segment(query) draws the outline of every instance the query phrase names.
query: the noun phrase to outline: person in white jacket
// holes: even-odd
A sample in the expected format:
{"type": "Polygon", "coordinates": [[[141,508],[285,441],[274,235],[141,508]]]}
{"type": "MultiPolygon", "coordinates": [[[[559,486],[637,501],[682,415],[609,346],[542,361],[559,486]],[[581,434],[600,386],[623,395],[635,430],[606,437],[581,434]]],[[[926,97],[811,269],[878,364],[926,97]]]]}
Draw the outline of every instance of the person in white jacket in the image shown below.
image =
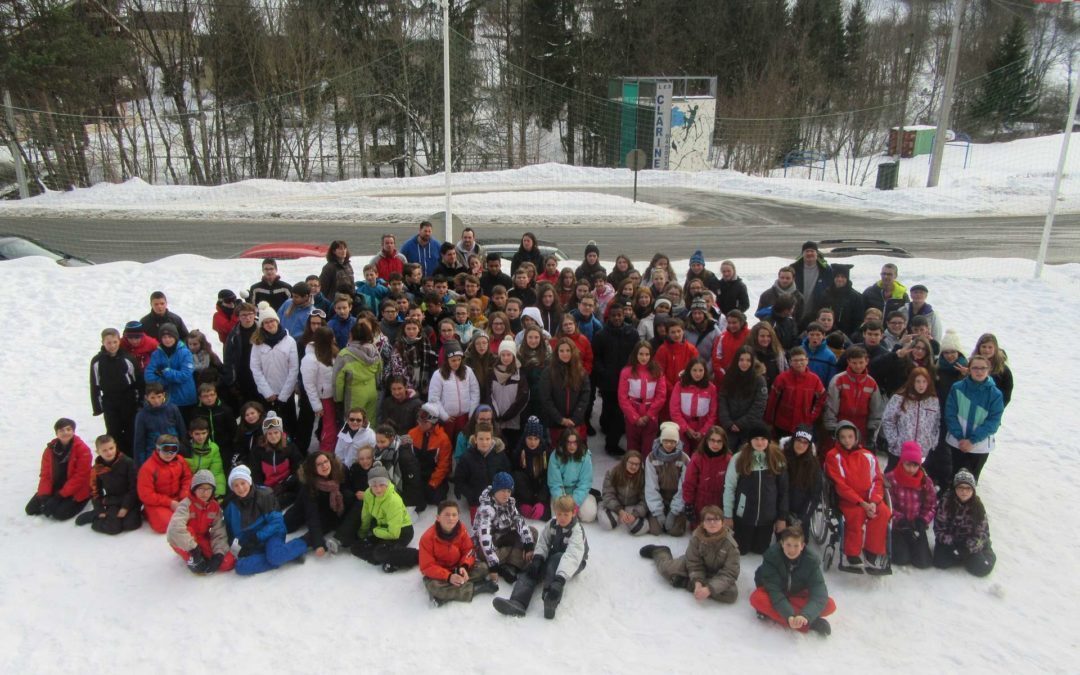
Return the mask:
{"type": "Polygon", "coordinates": [[[266,406],[267,411],[274,410],[282,420],[287,433],[294,433],[296,425],[296,409],[293,397],[295,392],[299,374],[299,358],[295,340],[281,327],[277,312],[266,302],[259,302],[258,328],[252,335],[252,349],[249,363],[255,385],[266,406]]]}
{"type": "Polygon", "coordinates": [[[333,367],[334,359],[338,351],[333,330],[325,325],[315,330],[312,341],[305,347],[305,355],[300,364],[301,380],[315,417],[321,424],[319,435],[319,449],[324,452],[333,452],[336,444],[336,436],[339,428],[334,401],[334,388],[333,367]]]}
{"type": "Polygon", "coordinates": [[[458,433],[464,429],[471,414],[480,403],[480,389],[478,381],[472,369],[464,364],[464,353],[459,342],[451,341],[444,344],[445,361],[433,375],[429,387],[428,402],[437,406],[443,426],[453,445],[458,433]]]}

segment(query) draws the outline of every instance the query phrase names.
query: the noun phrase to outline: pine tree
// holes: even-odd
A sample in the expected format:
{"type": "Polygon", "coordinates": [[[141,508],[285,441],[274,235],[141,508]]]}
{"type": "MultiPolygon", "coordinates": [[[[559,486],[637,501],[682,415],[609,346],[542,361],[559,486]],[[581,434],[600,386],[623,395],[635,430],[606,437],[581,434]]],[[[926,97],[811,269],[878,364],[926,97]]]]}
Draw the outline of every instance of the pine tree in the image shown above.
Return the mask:
{"type": "Polygon", "coordinates": [[[1008,31],[1003,35],[987,63],[987,76],[971,109],[972,120],[990,130],[992,140],[996,140],[999,133],[1025,119],[1034,111],[1036,103],[1036,83],[1029,66],[1030,52],[1027,44],[1025,23],[1018,16],[1012,23],[1008,31]]]}

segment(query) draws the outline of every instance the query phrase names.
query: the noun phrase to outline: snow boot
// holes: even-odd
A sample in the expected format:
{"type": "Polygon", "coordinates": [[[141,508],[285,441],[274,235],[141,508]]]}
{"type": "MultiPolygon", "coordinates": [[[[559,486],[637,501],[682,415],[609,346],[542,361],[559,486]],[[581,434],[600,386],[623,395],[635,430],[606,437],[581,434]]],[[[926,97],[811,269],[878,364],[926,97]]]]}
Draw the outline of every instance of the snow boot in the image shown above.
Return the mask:
{"type": "Polygon", "coordinates": [[[864,574],[864,564],[862,558],[859,556],[844,556],[838,564],[838,569],[841,571],[858,574],[864,574]]]}
{"type": "Polygon", "coordinates": [[[821,617],[818,617],[808,625],[810,630],[823,636],[829,636],[831,633],[831,626],[827,620],[821,617]]]}
{"type": "Polygon", "coordinates": [[[689,577],[678,575],[673,575],[670,579],[671,586],[677,589],[686,589],[689,581],[689,577]]]}
{"type": "Polygon", "coordinates": [[[493,606],[499,613],[507,616],[522,617],[526,616],[527,607],[524,606],[510,598],[509,599],[497,597],[493,599],[493,606]]]}
{"type": "Polygon", "coordinates": [[[496,581],[488,579],[484,579],[473,583],[473,595],[488,594],[493,594],[497,592],[499,588],[498,584],[496,581]]]}
{"type": "Polygon", "coordinates": [[[496,570],[500,577],[512,584],[516,582],[519,572],[520,571],[510,565],[505,563],[502,563],[497,566],[496,570]]]}
{"type": "Polygon", "coordinates": [[[878,576],[883,576],[892,574],[892,572],[888,557],[884,554],[880,555],[865,552],[867,563],[865,570],[867,574],[878,576]]]}
{"type": "Polygon", "coordinates": [[[341,543],[335,538],[331,536],[326,536],[324,540],[326,551],[333,555],[338,554],[341,548],[341,543]]]}
{"type": "Polygon", "coordinates": [[[670,548],[666,546],[656,545],[650,545],[652,544],[643,546],[639,551],[639,554],[642,558],[653,559],[656,552],[662,550],[666,550],[670,555],[670,548]]]}
{"type": "Polygon", "coordinates": [[[493,605],[496,610],[505,615],[518,617],[525,616],[536,585],[535,581],[523,575],[513,587],[510,598],[506,599],[497,597],[493,599],[493,605]]]}

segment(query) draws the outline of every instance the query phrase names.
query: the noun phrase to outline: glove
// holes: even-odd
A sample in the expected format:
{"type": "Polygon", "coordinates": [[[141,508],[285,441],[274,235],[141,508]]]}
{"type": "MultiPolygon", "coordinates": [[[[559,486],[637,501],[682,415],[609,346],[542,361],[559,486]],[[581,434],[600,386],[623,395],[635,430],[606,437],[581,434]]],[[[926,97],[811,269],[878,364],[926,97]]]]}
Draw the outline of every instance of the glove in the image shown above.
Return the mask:
{"type": "Polygon", "coordinates": [[[209,562],[202,553],[200,549],[196,548],[189,551],[189,558],[187,564],[189,570],[196,574],[206,574],[209,568],[209,562]]]}
{"type": "Polygon", "coordinates": [[[224,557],[221,553],[217,553],[210,558],[207,565],[207,573],[214,573],[218,571],[223,563],[224,557]]]}
{"type": "Polygon", "coordinates": [[[533,580],[537,582],[540,578],[543,570],[544,562],[543,556],[535,555],[530,563],[524,570],[526,575],[533,580]]]}

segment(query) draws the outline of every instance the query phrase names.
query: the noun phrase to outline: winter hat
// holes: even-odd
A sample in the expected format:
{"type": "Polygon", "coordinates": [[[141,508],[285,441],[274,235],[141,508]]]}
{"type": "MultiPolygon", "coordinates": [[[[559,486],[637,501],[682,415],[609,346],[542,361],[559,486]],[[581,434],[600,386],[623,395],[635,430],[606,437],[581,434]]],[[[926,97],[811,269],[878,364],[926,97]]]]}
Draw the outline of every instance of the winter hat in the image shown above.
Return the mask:
{"type": "Polygon", "coordinates": [[[528,317],[535,321],[538,325],[543,326],[542,317],[539,308],[533,306],[524,308],[521,315],[522,319],[528,317]]]}
{"type": "Polygon", "coordinates": [[[855,424],[847,420],[839,421],[835,430],[834,431],[834,438],[838,438],[839,434],[842,429],[849,428],[855,431],[856,437],[856,442],[858,442],[860,436],[858,428],[855,424]]]}
{"type": "Polygon", "coordinates": [[[813,443],[813,429],[810,425],[804,424],[799,424],[792,438],[805,440],[809,443],[813,443]]]}
{"type": "Polygon", "coordinates": [[[691,311],[698,310],[708,313],[709,308],[707,303],[704,298],[698,297],[691,302],[691,311]]]}
{"type": "Polygon", "coordinates": [[[141,322],[136,320],[126,322],[123,332],[125,336],[129,335],[134,336],[141,336],[145,334],[145,330],[141,322]]]}
{"type": "Polygon", "coordinates": [[[212,487],[216,487],[216,480],[213,474],[210,470],[204,469],[196,472],[192,478],[190,487],[192,492],[199,486],[208,484],[212,487]]]}
{"type": "Polygon", "coordinates": [[[223,289],[218,292],[218,301],[223,302],[235,302],[237,298],[236,294],[231,290],[227,289],[223,289]]]}
{"type": "Polygon", "coordinates": [[[304,280],[293,285],[291,289],[291,293],[295,295],[304,296],[309,296],[311,293],[310,287],[304,280]]]}
{"type": "Polygon", "coordinates": [[[429,402],[430,403],[424,403],[420,408],[417,415],[421,414],[425,415],[430,419],[436,422],[439,420],[439,410],[437,405],[429,402]]]}
{"type": "Polygon", "coordinates": [[[661,441],[668,441],[666,440],[677,441],[680,439],[679,428],[678,424],[668,420],[660,425],[660,430],[659,437],[661,441]]]}
{"type": "Polygon", "coordinates": [[[929,292],[926,286],[922,284],[917,284],[909,288],[909,293],[919,292],[920,291],[928,294],[929,292]]]}
{"type": "Polygon", "coordinates": [[[696,249],[690,258],[690,264],[692,265],[696,263],[700,264],[705,265],[705,259],[702,251],[696,249]]]}
{"type": "Polygon", "coordinates": [[[510,337],[506,337],[499,343],[498,353],[509,352],[516,356],[517,352],[517,346],[514,340],[510,337]]]}
{"type": "Polygon", "coordinates": [[[272,429],[283,430],[283,422],[282,420],[275,411],[272,410],[267,412],[266,416],[262,423],[262,429],[264,433],[272,429]]]}
{"type": "Polygon", "coordinates": [[[388,472],[381,462],[376,461],[368,472],[368,486],[374,486],[378,484],[388,485],[390,481],[388,472]]]}
{"type": "Polygon", "coordinates": [[[853,267],[851,264],[844,264],[832,263],[831,268],[834,276],[842,276],[847,279],[850,279],[850,272],[853,267]]]}
{"type": "Polygon", "coordinates": [[[901,463],[910,462],[921,464],[923,459],[921,445],[915,441],[906,441],[901,445],[900,460],[901,463]]]}
{"type": "Polygon", "coordinates": [[[769,434],[766,427],[762,424],[751,424],[746,431],[746,439],[751,439],[760,437],[769,438],[769,434]]]}
{"type": "Polygon", "coordinates": [[[672,308],[672,304],[670,300],[666,298],[661,297],[655,301],[654,305],[654,309],[658,308],[662,305],[666,305],[670,311],[672,308]]]}
{"type": "Polygon", "coordinates": [[[544,437],[544,428],[538,416],[532,415],[526,421],[524,429],[524,436],[534,436],[543,439],[544,437]]]}
{"type": "Polygon", "coordinates": [[[493,478],[491,486],[492,492],[497,492],[501,490],[513,490],[514,486],[514,481],[511,475],[504,471],[499,471],[493,478]]]}
{"type": "Polygon", "coordinates": [[[457,356],[461,357],[465,355],[460,342],[451,340],[444,345],[444,351],[447,359],[457,356]]]}
{"type": "Polygon", "coordinates": [[[265,321],[270,320],[281,321],[275,310],[271,307],[267,301],[261,301],[258,305],[258,324],[260,329],[265,321]]]}
{"type": "Polygon", "coordinates": [[[172,337],[176,340],[179,340],[179,335],[177,327],[172,323],[163,323],[159,329],[159,337],[163,337],[167,335],[172,337]]]}
{"type": "Polygon", "coordinates": [[[946,330],[940,345],[940,352],[954,351],[959,353],[962,351],[960,339],[956,331],[950,328],[946,330]]]}
{"type": "MultiPolygon", "coordinates": [[[[238,481],[242,481],[248,483],[249,485],[253,484],[251,470],[246,466],[241,464],[233,468],[230,472],[228,478],[228,485],[231,486],[238,481]]],[[[203,474],[203,471],[198,472],[203,474]]]]}
{"type": "Polygon", "coordinates": [[[968,469],[961,469],[956,474],[953,480],[953,485],[954,489],[960,485],[967,485],[974,489],[977,487],[976,480],[973,474],[968,469]]]}
{"type": "Polygon", "coordinates": [[[806,250],[811,249],[819,252],[819,248],[817,242],[813,241],[807,241],[802,245],[801,252],[805,252],[806,250]]]}
{"type": "Polygon", "coordinates": [[[585,248],[585,253],[586,257],[589,253],[596,253],[598,256],[600,252],[595,240],[590,240],[587,244],[585,248]]]}

